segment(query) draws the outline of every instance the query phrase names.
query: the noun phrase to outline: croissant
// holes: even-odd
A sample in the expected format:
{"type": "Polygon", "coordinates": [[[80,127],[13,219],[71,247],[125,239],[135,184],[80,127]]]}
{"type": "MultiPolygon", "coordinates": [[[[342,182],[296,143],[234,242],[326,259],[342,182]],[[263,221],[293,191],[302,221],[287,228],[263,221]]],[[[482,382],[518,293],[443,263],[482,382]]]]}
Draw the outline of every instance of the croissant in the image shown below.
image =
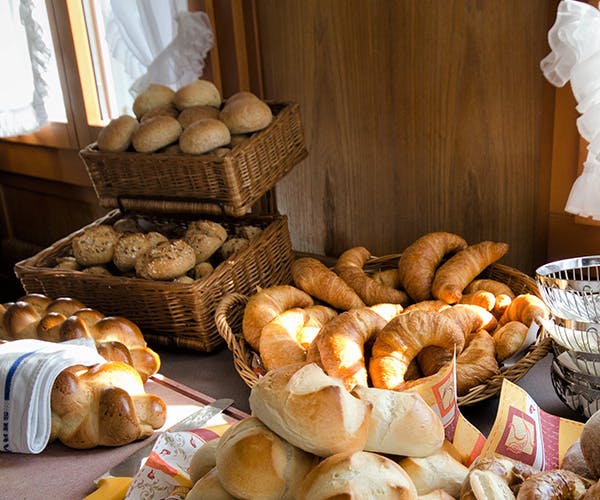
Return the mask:
{"type": "Polygon", "coordinates": [[[378,283],[364,272],[363,267],[372,254],[364,247],[354,247],[342,253],[335,264],[334,270],[358,295],[367,306],[370,306],[381,303],[394,303],[407,305],[410,299],[407,294],[400,290],[378,283]]]}
{"type": "Polygon", "coordinates": [[[373,280],[382,285],[392,288],[397,289],[401,287],[401,283],[398,270],[397,268],[393,268],[374,272],[371,276],[373,280]]]}
{"type": "Polygon", "coordinates": [[[463,332],[456,322],[443,315],[434,312],[412,311],[395,317],[386,325],[376,337],[372,348],[369,371],[373,385],[378,388],[398,390],[402,388],[406,372],[410,363],[424,347],[434,345],[450,350],[456,349],[459,354],[464,347],[465,339],[463,332]]]}
{"type": "Polygon", "coordinates": [[[499,318],[510,303],[515,297],[514,293],[508,285],[499,281],[492,279],[475,279],[465,287],[464,292],[468,294],[480,291],[486,291],[494,294],[495,298],[494,309],[491,311],[499,318]]]}
{"type": "Polygon", "coordinates": [[[523,346],[529,329],[527,325],[518,321],[510,321],[499,327],[493,334],[493,339],[496,346],[496,358],[501,362],[509,358],[519,351],[523,346]]]}
{"type": "Polygon", "coordinates": [[[486,330],[479,330],[469,336],[464,349],[457,358],[456,367],[457,389],[457,393],[460,397],[465,394],[472,388],[486,381],[491,377],[500,373],[500,369],[495,354],[495,344],[491,335],[486,330]]]}
{"type": "Polygon", "coordinates": [[[441,300],[425,300],[410,305],[405,308],[403,312],[409,312],[418,310],[422,311],[439,312],[443,310],[451,307],[451,305],[441,300]]]}
{"type": "Polygon", "coordinates": [[[80,302],[74,299],[64,297],[53,300],[41,294],[27,294],[14,303],[10,303],[2,315],[1,320],[4,326],[4,338],[9,340],[30,338],[53,342],[59,342],[82,338],[93,339],[100,354],[106,359],[112,361],[121,361],[132,365],[138,372],[144,382],[160,369],[160,357],[148,347],[142,333],[137,325],[124,317],[106,316],[96,310],[87,308],[80,302]]]}
{"type": "Polygon", "coordinates": [[[549,310],[543,300],[532,294],[520,294],[512,300],[510,304],[506,309],[499,321],[501,325],[511,321],[519,321],[529,327],[535,319],[539,317],[545,319],[549,318],[549,310]]]}
{"type": "Polygon", "coordinates": [[[304,257],[296,260],[292,263],[291,269],[293,280],[297,287],[303,290],[310,295],[338,309],[347,310],[365,306],[362,300],[352,288],[341,278],[334,272],[326,267],[323,263],[316,259],[308,257],[304,257]]]}
{"type": "Polygon", "coordinates": [[[304,309],[300,308],[292,308],[276,316],[273,320],[263,327],[260,337],[259,350],[262,362],[265,368],[269,370],[295,363],[304,362],[306,358],[306,349],[312,342],[324,324],[336,316],[337,312],[331,308],[323,306],[311,306],[304,309]]]}
{"type": "Polygon", "coordinates": [[[592,482],[570,471],[562,469],[553,469],[539,472],[528,477],[523,481],[516,498],[519,500],[532,499],[553,499],[567,498],[580,499],[584,497],[587,489],[592,483],[592,482]]]}
{"type": "Polygon", "coordinates": [[[367,370],[365,365],[364,346],[369,339],[378,334],[386,324],[386,320],[369,308],[364,307],[343,312],[326,324],[315,339],[324,370],[328,375],[341,379],[349,391],[356,385],[362,385],[367,386],[367,370]]]}
{"type": "Polygon", "coordinates": [[[432,285],[432,293],[434,297],[452,304],[459,301],[466,286],[489,265],[498,260],[508,252],[509,245],[502,242],[483,241],[472,245],[458,252],[438,268],[435,274],[432,285]]]}
{"type": "Polygon", "coordinates": [[[261,289],[249,299],[244,310],[242,321],[242,332],[245,339],[257,353],[260,349],[260,336],[263,327],[284,311],[296,307],[304,308],[313,305],[313,299],[308,294],[301,290],[290,285],[278,285],[272,287],[261,289]]]}
{"type": "Polygon", "coordinates": [[[456,234],[445,232],[431,232],[420,237],[405,249],[398,261],[399,278],[403,288],[416,303],[431,298],[431,287],[436,270],[445,255],[459,251],[467,247],[466,241],[456,234]]]}
{"type": "Polygon", "coordinates": [[[86,449],[98,446],[121,446],[149,436],[157,429],[164,425],[166,418],[166,404],[157,396],[145,393],[142,380],[133,367],[121,362],[110,362],[92,367],[74,366],[63,370],[55,380],[51,394],[51,416],[52,420],[50,441],[58,440],[71,448],[86,449]]]}
{"type": "Polygon", "coordinates": [[[491,312],[494,308],[496,303],[496,298],[493,293],[483,290],[479,290],[474,292],[468,293],[463,293],[461,299],[459,300],[459,304],[465,304],[476,305],[481,307],[491,312]]]}

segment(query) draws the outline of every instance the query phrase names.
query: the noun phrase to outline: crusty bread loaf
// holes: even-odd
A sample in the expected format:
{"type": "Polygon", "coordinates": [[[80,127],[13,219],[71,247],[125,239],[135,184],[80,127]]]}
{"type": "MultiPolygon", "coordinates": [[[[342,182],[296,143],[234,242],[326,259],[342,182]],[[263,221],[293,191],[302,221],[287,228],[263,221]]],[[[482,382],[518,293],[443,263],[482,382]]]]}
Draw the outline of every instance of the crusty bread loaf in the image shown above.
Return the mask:
{"type": "Polygon", "coordinates": [[[412,457],[426,457],[431,455],[442,447],[444,440],[444,427],[439,417],[418,393],[408,391],[404,392],[358,386],[354,388],[353,393],[362,400],[370,403],[373,408],[370,420],[368,438],[364,450],[373,452],[412,457]]]}
{"type": "Polygon", "coordinates": [[[244,419],[226,430],[220,438],[216,451],[216,465],[218,477],[223,487],[232,495],[239,498],[284,499],[296,498],[299,485],[306,475],[316,462],[316,457],[299,449],[280,437],[266,426],[257,418],[253,416],[244,419]]]}
{"type": "Polygon", "coordinates": [[[242,134],[255,132],[264,129],[271,123],[273,116],[270,107],[263,101],[256,96],[248,92],[244,92],[244,94],[228,99],[225,105],[219,115],[219,119],[224,122],[231,132],[231,134],[242,134]]]}
{"type": "Polygon", "coordinates": [[[182,132],[182,128],[178,120],[172,116],[160,115],[146,120],[137,128],[132,137],[132,144],[135,151],[143,153],[149,153],[154,152],[178,140],[182,132]]]}
{"type": "Polygon", "coordinates": [[[461,463],[452,457],[449,453],[442,449],[439,449],[428,456],[420,457],[407,457],[399,461],[399,465],[404,469],[413,482],[419,495],[424,495],[436,490],[441,489],[445,491],[454,498],[458,498],[460,493],[461,485],[467,476],[469,469],[461,463]]]}
{"type": "Polygon", "coordinates": [[[308,452],[324,457],[338,453],[362,450],[367,443],[370,416],[372,407],[370,403],[361,400],[351,395],[339,380],[325,374],[322,369],[315,364],[295,364],[270,371],[253,386],[249,400],[252,413],[273,431],[294,445],[308,452]]]}
{"type": "Polygon", "coordinates": [[[196,121],[185,128],[179,138],[179,145],[182,151],[187,154],[203,154],[215,149],[229,144],[231,138],[229,130],[223,122],[217,119],[206,118],[201,120],[196,121]]]}
{"type": "Polygon", "coordinates": [[[111,120],[99,133],[97,140],[97,146],[100,151],[118,152],[122,152],[127,150],[131,144],[132,136],[139,126],[138,122],[134,117],[127,115],[123,115],[111,120]]]}
{"type": "Polygon", "coordinates": [[[175,106],[181,111],[192,106],[211,106],[216,108],[220,107],[222,99],[219,91],[215,85],[209,81],[200,79],[192,82],[178,89],[175,94],[174,99],[175,106]]]}
{"type": "Polygon", "coordinates": [[[139,119],[147,112],[155,108],[168,105],[172,103],[175,96],[175,92],[167,86],[159,84],[152,83],[134,99],[132,109],[136,117],[139,119]]]}
{"type": "Polygon", "coordinates": [[[51,407],[52,423],[50,441],[57,440],[70,447],[80,449],[86,449],[98,446],[120,446],[150,436],[154,430],[160,428],[166,420],[166,404],[157,396],[145,393],[143,383],[135,369],[125,363],[110,362],[88,368],[80,366],[75,366],[62,371],[55,381],[51,394],[51,407]]]}
{"type": "Polygon", "coordinates": [[[301,500],[353,499],[370,500],[383,499],[394,499],[417,500],[416,488],[404,470],[393,461],[381,455],[363,451],[336,454],[327,458],[317,465],[306,477],[302,485],[301,500]]]}

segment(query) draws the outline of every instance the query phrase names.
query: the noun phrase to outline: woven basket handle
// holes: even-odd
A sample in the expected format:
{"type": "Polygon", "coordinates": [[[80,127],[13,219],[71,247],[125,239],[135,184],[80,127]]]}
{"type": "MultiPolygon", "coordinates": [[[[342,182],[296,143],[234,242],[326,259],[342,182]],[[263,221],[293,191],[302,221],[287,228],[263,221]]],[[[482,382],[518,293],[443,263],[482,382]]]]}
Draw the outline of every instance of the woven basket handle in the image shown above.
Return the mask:
{"type": "Polygon", "coordinates": [[[248,301],[248,297],[242,294],[236,293],[232,293],[223,297],[216,308],[215,315],[215,321],[219,333],[224,339],[231,351],[239,342],[230,325],[230,315],[238,314],[240,318],[243,313],[243,309],[248,301]]]}

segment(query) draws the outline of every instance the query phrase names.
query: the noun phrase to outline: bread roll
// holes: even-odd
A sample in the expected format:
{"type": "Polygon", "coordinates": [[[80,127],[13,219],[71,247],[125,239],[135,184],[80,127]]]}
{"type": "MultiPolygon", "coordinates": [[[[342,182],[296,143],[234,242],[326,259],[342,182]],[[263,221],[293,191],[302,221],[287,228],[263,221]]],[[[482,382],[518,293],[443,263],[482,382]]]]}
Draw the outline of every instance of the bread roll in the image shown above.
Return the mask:
{"type": "Polygon", "coordinates": [[[264,129],[271,123],[273,116],[270,107],[264,102],[257,97],[249,93],[245,94],[236,98],[230,98],[221,111],[219,115],[219,119],[226,124],[232,134],[242,134],[255,132],[264,129]]]}
{"type": "Polygon", "coordinates": [[[177,117],[184,130],[190,125],[195,122],[202,119],[218,119],[219,114],[219,110],[213,106],[202,105],[198,106],[194,106],[186,108],[179,113],[177,117]]]}
{"type": "Polygon", "coordinates": [[[583,477],[594,479],[594,477],[589,468],[582,453],[580,440],[578,439],[570,446],[563,457],[560,468],[569,470],[583,477]]]}
{"type": "Polygon", "coordinates": [[[111,262],[114,254],[114,248],[119,236],[110,225],[103,224],[95,226],[92,226],[84,230],[82,234],[74,238],[72,242],[72,248],[73,254],[78,264],[84,267],[105,264],[111,262]]]}
{"type": "Polygon", "coordinates": [[[132,143],[134,148],[137,152],[146,153],[154,152],[178,140],[182,130],[181,126],[177,119],[170,116],[156,116],[142,122],[132,137],[132,143]]]}
{"type": "Polygon", "coordinates": [[[440,488],[453,497],[458,498],[462,484],[467,476],[469,469],[461,463],[455,459],[443,449],[439,449],[428,456],[420,457],[408,457],[401,460],[399,464],[406,472],[413,482],[419,495],[427,494],[440,488]]]}
{"type": "Polygon", "coordinates": [[[158,280],[171,280],[184,274],[194,267],[196,260],[195,254],[192,247],[182,240],[173,240],[173,241],[161,243],[151,248],[139,257],[136,261],[135,268],[137,276],[147,279],[158,280]]]}
{"type": "Polygon", "coordinates": [[[587,465],[593,476],[596,478],[600,477],[600,411],[596,411],[585,423],[580,438],[580,445],[583,456],[587,465]]]}
{"type": "Polygon", "coordinates": [[[445,437],[443,424],[439,417],[418,393],[408,391],[403,392],[357,386],[352,393],[362,400],[370,403],[373,407],[371,415],[367,442],[364,449],[373,452],[412,457],[426,457],[431,455],[442,447],[445,437]]]}
{"type": "Polygon", "coordinates": [[[194,484],[204,476],[212,469],[216,466],[216,449],[219,442],[219,438],[215,438],[203,444],[196,452],[193,456],[190,465],[189,471],[192,484],[194,484]]]}
{"type": "Polygon", "coordinates": [[[195,256],[195,264],[203,262],[210,258],[223,244],[227,238],[227,232],[225,228],[216,222],[205,220],[199,220],[190,224],[187,229],[183,239],[193,249],[195,256]]]}
{"type": "Polygon", "coordinates": [[[393,461],[383,456],[365,451],[357,451],[337,454],[326,458],[309,473],[303,483],[300,498],[307,500],[348,499],[373,500],[380,499],[417,499],[416,488],[404,470],[393,461]]]}
{"type": "Polygon", "coordinates": [[[116,267],[123,273],[130,271],[134,269],[137,258],[149,248],[149,243],[144,234],[142,233],[129,233],[120,237],[115,246],[113,258],[113,261],[116,267]]]}
{"type": "Polygon", "coordinates": [[[270,371],[253,386],[249,400],[252,414],[258,417],[272,430],[292,444],[308,452],[324,457],[338,453],[362,450],[366,444],[372,407],[370,403],[361,400],[351,395],[339,380],[325,374],[322,369],[315,364],[295,364],[270,371]]]}
{"type": "Polygon", "coordinates": [[[208,118],[196,121],[188,126],[181,134],[179,141],[179,145],[182,151],[187,154],[203,154],[220,147],[229,144],[231,136],[229,130],[225,124],[220,120],[208,118]]]}
{"type": "Polygon", "coordinates": [[[157,116],[169,116],[174,118],[178,118],[179,112],[172,104],[168,104],[154,108],[150,110],[143,114],[140,118],[140,123],[157,116]]]}
{"type": "Polygon", "coordinates": [[[223,487],[232,495],[239,498],[274,499],[288,499],[296,498],[299,485],[316,461],[314,456],[293,446],[272,431],[257,418],[253,416],[244,419],[226,430],[220,438],[216,451],[216,465],[218,477],[223,487]]]}
{"type": "Polygon", "coordinates": [[[139,126],[138,122],[134,117],[127,115],[123,115],[111,120],[99,133],[97,140],[97,146],[100,151],[118,152],[122,152],[127,150],[131,144],[133,134],[139,126]]]}
{"type": "Polygon", "coordinates": [[[213,467],[211,470],[198,480],[193,482],[193,486],[187,494],[184,500],[235,500],[236,497],[229,494],[223,487],[219,479],[216,467],[213,467]]]}
{"type": "Polygon", "coordinates": [[[211,82],[206,80],[196,80],[178,89],[175,94],[174,99],[175,106],[181,111],[192,106],[211,106],[217,108],[221,106],[222,99],[219,91],[215,85],[211,82]]]}
{"type": "Polygon", "coordinates": [[[137,96],[133,102],[132,109],[135,115],[138,119],[151,110],[155,108],[168,105],[172,103],[175,96],[175,92],[167,86],[153,83],[149,85],[146,89],[137,96]]]}

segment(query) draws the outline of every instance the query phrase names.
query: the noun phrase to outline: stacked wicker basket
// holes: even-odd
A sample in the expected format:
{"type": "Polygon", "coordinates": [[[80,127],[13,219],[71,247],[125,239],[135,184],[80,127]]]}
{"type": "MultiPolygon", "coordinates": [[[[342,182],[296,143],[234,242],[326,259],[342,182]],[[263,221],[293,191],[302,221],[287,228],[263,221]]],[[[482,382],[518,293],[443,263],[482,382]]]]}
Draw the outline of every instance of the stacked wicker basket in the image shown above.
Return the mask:
{"type": "Polygon", "coordinates": [[[209,278],[189,284],[154,281],[122,276],[105,276],[53,268],[58,258],[69,253],[73,239],[82,233],[88,226],[64,238],[36,255],[17,264],[14,270],[28,293],[42,293],[50,297],[71,296],[106,314],[125,316],[138,324],[149,339],[162,344],[209,352],[224,343],[216,329],[214,318],[216,306],[223,295],[235,292],[251,295],[259,285],[263,287],[290,281],[292,253],[286,217],[278,214],[258,216],[248,215],[254,204],[307,155],[298,104],[293,103],[268,102],[274,117],[270,125],[235,146],[225,156],[132,152],[112,153],[99,151],[95,143],[80,152],[102,207],[116,209],[90,225],[109,224],[126,215],[139,214],[181,224],[201,218],[206,218],[231,226],[246,224],[258,225],[263,231],[252,239],[250,245],[219,264],[209,278]]]}
{"type": "Polygon", "coordinates": [[[560,399],[573,410],[589,417],[600,408],[600,256],[567,259],[546,264],[538,269],[536,275],[542,297],[551,310],[552,316],[550,320],[544,322],[544,327],[552,341],[554,356],[551,373],[553,385],[560,399]]]}

